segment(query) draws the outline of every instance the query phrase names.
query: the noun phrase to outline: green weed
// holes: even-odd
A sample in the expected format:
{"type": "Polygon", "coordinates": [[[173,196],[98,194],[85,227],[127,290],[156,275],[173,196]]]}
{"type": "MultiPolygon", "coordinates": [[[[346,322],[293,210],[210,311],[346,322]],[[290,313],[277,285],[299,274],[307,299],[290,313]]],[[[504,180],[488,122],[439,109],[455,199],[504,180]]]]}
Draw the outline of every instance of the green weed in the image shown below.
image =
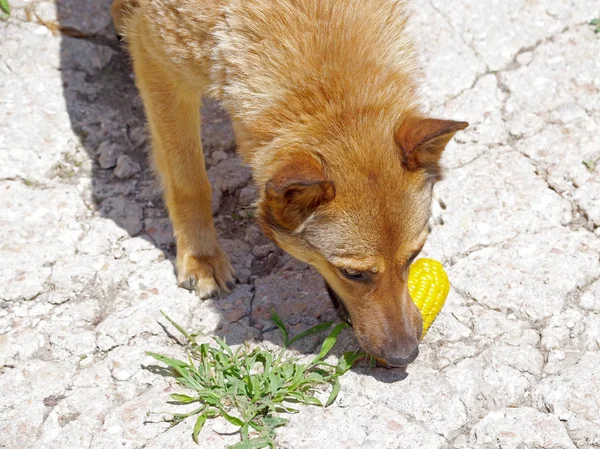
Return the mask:
{"type": "Polygon", "coordinates": [[[592,20],[590,23],[591,26],[595,27],[594,32],[596,33],[600,33],[600,18],[599,18],[592,20]]]}
{"type": "Polygon", "coordinates": [[[8,0],[0,0],[0,11],[1,11],[7,15],[9,16],[10,14],[10,6],[8,2],[8,0]]]}
{"type": "Polygon", "coordinates": [[[334,346],[340,333],[348,325],[342,322],[331,329],[333,322],[321,323],[291,338],[283,322],[274,311],[271,318],[281,332],[284,347],[277,353],[259,348],[251,349],[246,343],[235,351],[221,338],[213,337],[216,348],[207,343],[197,344],[194,336],[188,333],[164,313],[165,318],[189,341],[188,361],[173,359],[159,354],[148,352],[150,356],[167,365],[178,383],[192,392],[185,394],[172,394],[171,398],[175,404],[198,403],[198,407],[188,413],[174,414],[169,421],[176,424],[188,417],[197,415],[191,438],[197,443],[201,431],[207,419],[222,417],[238,428],[242,440],[229,449],[258,449],[266,447],[275,448],[275,428],[285,425],[289,420],[279,415],[283,413],[297,413],[296,409],[292,407],[293,403],[327,407],[334,402],[340,390],[339,377],[348,371],[356,361],[365,357],[364,353],[346,352],[335,366],[323,361],[334,346]],[[286,348],[305,337],[330,330],[322,345],[319,354],[306,364],[299,363],[298,359],[285,357],[286,348]],[[322,403],[315,395],[317,388],[325,385],[331,385],[331,391],[326,402],[322,403]]]}

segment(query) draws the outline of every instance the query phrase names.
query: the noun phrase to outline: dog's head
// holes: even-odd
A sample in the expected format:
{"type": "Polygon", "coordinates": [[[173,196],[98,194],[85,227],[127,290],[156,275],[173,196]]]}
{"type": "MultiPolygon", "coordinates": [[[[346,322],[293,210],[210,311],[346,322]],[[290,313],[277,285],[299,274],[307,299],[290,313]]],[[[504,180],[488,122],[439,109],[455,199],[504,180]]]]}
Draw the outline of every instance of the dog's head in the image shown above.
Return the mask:
{"type": "MultiPolygon", "coordinates": [[[[455,132],[469,125],[464,122],[431,119],[413,115],[404,119],[388,136],[336,139],[329,148],[288,150],[277,159],[274,172],[267,183],[259,201],[259,220],[265,233],[291,255],[314,266],[325,279],[330,293],[344,308],[364,350],[394,366],[408,365],[416,358],[422,331],[422,319],[407,290],[408,267],[421,251],[428,234],[428,222],[431,212],[432,186],[440,177],[439,161],[444,148],[455,132]]],[[[365,132],[364,136],[373,136],[374,132],[365,132]]]]}

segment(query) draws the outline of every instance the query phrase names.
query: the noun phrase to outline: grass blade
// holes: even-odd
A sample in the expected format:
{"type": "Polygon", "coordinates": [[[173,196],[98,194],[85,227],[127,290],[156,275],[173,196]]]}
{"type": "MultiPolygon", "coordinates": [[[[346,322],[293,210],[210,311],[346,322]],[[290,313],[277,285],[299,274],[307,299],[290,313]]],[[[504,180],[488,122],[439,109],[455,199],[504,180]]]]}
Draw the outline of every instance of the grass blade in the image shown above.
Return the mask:
{"type": "Polygon", "coordinates": [[[323,407],[322,402],[317,398],[306,393],[298,391],[289,391],[287,400],[292,399],[300,403],[301,403],[323,407]]]}
{"type": "Polygon", "coordinates": [[[299,386],[306,371],[305,372],[305,367],[301,365],[293,365],[294,371],[290,386],[289,388],[294,389],[295,389],[299,386]]]}
{"type": "Polygon", "coordinates": [[[268,390],[272,397],[276,396],[281,384],[276,377],[272,372],[270,372],[267,377],[269,386],[269,390],[268,390]]]}
{"type": "Polygon", "coordinates": [[[266,352],[267,353],[259,353],[257,356],[256,360],[261,363],[263,364],[263,371],[266,375],[270,374],[273,364],[273,357],[270,353],[266,352]]]}
{"type": "Polygon", "coordinates": [[[146,352],[146,354],[166,364],[175,370],[177,374],[179,374],[180,378],[177,378],[178,382],[183,383],[182,380],[186,380],[185,385],[193,389],[200,390],[201,386],[187,371],[188,365],[184,362],[166,357],[159,354],[154,353],[150,352],[146,352]]]}
{"type": "Polygon", "coordinates": [[[198,399],[193,398],[189,396],[181,394],[171,394],[171,397],[176,403],[181,404],[185,404],[192,403],[198,401],[198,399]]]}
{"type": "Polygon", "coordinates": [[[180,367],[188,365],[186,364],[188,363],[175,359],[169,358],[160,354],[155,353],[151,352],[146,352],[146,355],[148,355],[154,358],[159,361],[164,363],[169,366],[174,368],[176,367],[180,367]]]}
{"type": "Polygon", "coordinates": [[[198,439],[199,434],[201,431],[205,423],[207,418],[207,414],[203,414],[199,415],[194,427],[193,431],[192,436],[193,439],[196,444],[199,444],[198,439]]]}
{"type": "Polygon", "coordinates": [[[250,382],[252,389],[252,400],[253,402],[259,399],[261,391],[260,392],[259,380],[257,375],[250,375],[250,382]]]}
{"type": "Polygon", "coordinates": [[[306,337],[329,329],[334,322],[330,321],[329,322],[321,323],[314,326],[302,332],[294,337],[288,342],[287,346],[291,346],[293,343],[306,337]]]}
{"type": "Polygon", "coordinates": [[[227,421],[236,426],[241,427],[245,424],[242,420],[238,418],[228,414],[221,406],[219,409],[220,413],[227,421]]]}
{"type": "Polygon", "coordinates": [[[5,14],[10,15],[10,6],[8,2],[8,0],[0,0],[0,10],[2,10],[5,14]]]}
{"type": "Polygon", "coordinates": [[[344,374],[359,360],[367,357],[367,353],[361,352],[352,351],[344,353],[342,357],[339,361],[336,367],[336,374],[340,375],[340,376],[344,374]]]}
{"type": "Polygon", "coordinates": [[[288,413],[293,414],[299,413],[299,410],[286,405],[280,404],[275,408],[275,411],[280,412],[288,413]]]}
{"type": "Polygon", "coordinates": [[[229,356],[234,357],[233,351],[232,351],[230,346],[222,339],[216,336],[213,336],[212,339],[220,346],[222,350],[228,354],[229,356]]]}
{"type": "Polygon", "coordinates": [[[333,404],[339,393],[341,389],[341,386],[338,377],[335,377],[332,387],[332,390],[325,404],[325,408],[333,404]]]}
{"type": "Polygon", "coordinates": [[[188,341],[195,344],[196,343],[194,338],[188,333],[178,324],[162,311],[161,312],[161,313],[169,322],[171,324],[183,335],[188,339],[188,341]]]}
{"type": "Polygon", "coordinates": [[[269,442],[264,439],[261,438],[257,439],[244,440],[241,442],[229,447],[229,449],[261,449],[269,446],[269,442]]]}
{"type": "Polygon", "coordinates": [[[263,422],[269,426],[270,428],[274,428],[282,426],[286,424],[290,420],[280,417],[267,416],[263,418],[263,422]]]}
{"type": "Polygon", "coordinates": [[[276,326],[278,327],[281,333],[284,347],[287,348],[288,345],[289,335],[284,323],[277,313],[276,313],[274,309],[271,314],[271,319],[276,326]]]}
{"type": "Polygon", "coordinates": [[[303,394],[303,398],[302,402],[306,404],[313,405],[321,407],[323,407],[323,403],[317,398],[313,396],[311,396],[307,394],[303,394]]]}
{"type": "Polygon", "coordinates": [[[249,435],[249,423],[247,422],[240,428],[240,432],[242,440],[247,440],[249,435]]]}
{"type": "Polygon", "coordinates": [[[294,371],[294,364],[290,363],[285,363],[281,365],[281,372],[283,376],[286,381],[291,381],[294,371]]]}
{"type": "Polygon", "coordinates": [[[179,421],[199,413],[203,412],[205,408],[206,407],[202,406],[188,413],[182,414],[174,414],[172,418],[179,421]]]}
{"type": "Polygon", "coordinates": [[[346,323],[341,323],[336,325],[328,336],[325,340],[317,357],[313,360],[311,364],[313,365],[324,358],[334,346],[337,340],[337,338],[343,329],[344,329],[349,325],[346,323]]]}

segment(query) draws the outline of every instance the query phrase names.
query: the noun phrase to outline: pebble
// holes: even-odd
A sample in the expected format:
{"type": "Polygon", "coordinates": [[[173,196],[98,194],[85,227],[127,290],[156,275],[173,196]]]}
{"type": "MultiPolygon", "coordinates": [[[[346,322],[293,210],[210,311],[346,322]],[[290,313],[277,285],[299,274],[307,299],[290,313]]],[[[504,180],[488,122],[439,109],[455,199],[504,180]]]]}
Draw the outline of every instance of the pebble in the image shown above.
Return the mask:
{"type": "Polygon", "coordinates": [[[117,160],[113,173],[117,178],[122,179],[126,179],[130,178],[139,172],[140,172],[141,168],[139,164],[133,161],[129,156],[125,155],[120,155],[117,160]]]}
{"type": "Polygon", "coordinates": [[[112,168],[116,166],[121,150],[118,145],[114,144],[109,141],[104,141],[98,148],[97,152],[98,156],[98,162],[101,168],[106,169],[112,168]]]}

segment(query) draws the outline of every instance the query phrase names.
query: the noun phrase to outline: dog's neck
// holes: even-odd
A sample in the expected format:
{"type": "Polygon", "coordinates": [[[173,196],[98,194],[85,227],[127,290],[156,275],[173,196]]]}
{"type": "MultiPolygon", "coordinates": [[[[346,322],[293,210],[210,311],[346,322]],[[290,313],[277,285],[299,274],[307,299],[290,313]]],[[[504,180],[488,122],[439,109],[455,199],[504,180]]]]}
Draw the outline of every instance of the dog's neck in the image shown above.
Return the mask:
{"type": "MultiPolygon", "coordinates": [[[[210,93],[219,98],[232,116],[241,154],[252,167],[264,166],[264,158],[275,158],[299,144],[318,152],[326,158],[335,150],[336,144],[365,143],[364,133],[373,133],[365,142],[377,140],[375,133],[386,133],[381,138],[390,138],[399,119],[408,111],[417,109],[416,77],[418,72],[413,42],[406,30],[408,13],[405,7],[394,2],[344,0],[348,7],[326,8],[318,2],[290,2],[286,0],[265,1],[264,10],[256,11],[257,5],[249,12],[241,1],[224,6],[221,21],[212,29],[216,46],[211,70],[213,83],[210,93]],[[277,19],[267,17],[275,11],[285,11],[285,15],[277,19]],[[282,27],[272,27],[277,22],[282,22],[282,27]],[[279,8],[270,3],[281,3],[279,8]],[[259,157],[261,164],[254,164],[259,157]]],[[[258,182],[265,176],[256,172],[258,182]]]]}

